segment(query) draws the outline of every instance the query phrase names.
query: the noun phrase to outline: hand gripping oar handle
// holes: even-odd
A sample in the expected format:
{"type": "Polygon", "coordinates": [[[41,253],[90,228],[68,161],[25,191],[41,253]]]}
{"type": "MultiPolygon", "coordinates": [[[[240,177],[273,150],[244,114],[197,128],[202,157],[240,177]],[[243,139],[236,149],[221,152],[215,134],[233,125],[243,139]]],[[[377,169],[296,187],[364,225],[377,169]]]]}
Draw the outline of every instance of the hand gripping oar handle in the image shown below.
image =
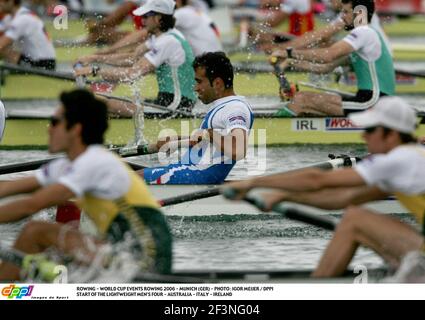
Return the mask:
{"type": "Polygon", "coordinates": [[[35,275],[39,278],[45,281],[49,282],[53,282],[60,274],[60,268],[57,268],[58,264],[48,259],[42,254],[26,254],[18,250],[11,248],[5,248],[0,245],[0,260],[9,262],[17,266],[22,268],[25,272],[27,274],[35,275]]]}

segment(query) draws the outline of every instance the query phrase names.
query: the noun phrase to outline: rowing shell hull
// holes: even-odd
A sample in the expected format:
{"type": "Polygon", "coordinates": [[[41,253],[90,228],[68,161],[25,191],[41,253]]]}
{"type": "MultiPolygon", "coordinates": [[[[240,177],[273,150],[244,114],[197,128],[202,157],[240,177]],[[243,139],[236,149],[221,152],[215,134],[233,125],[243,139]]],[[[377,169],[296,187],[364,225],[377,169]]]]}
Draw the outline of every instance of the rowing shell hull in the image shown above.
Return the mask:
{"type": "MultiPolygon", "coordinates": [[[[355,127],[347,118],[256,118],[249,142],[254,145],[261,145],[274,146],[298,143],[303,144],[363,143],[360,129],[355,127]]],[[[7,119],[5,131],[2,141],[2,147],[35,147],[46,146],[48,139],[47,133],[48,119],[7,119]]],[[[199,127],[201,119],[170,119],[166,120],[146,119],[144,135],[148,141],[156,141],[159,136],[170,135],[179,135],[188,136],[192,130],[199,127]]],[[[134,138],[134,127],[132,119],[112,119],[106,135],[106,144],[124,145],[134,138]]],[[[417,136],[425,136],[425,125],[423,123],[417,130],[417,136]]]]}
{"type": "MultiPolygon", "coordinates": [[[[220,195],[213,197],[191,201],[175,205],[167,206],[162,208],[163,212],[169,216],[198,216],[221,215],[237,215],[242,214],[257,215],[263,213],[255,207],[244,202],[229,201],[220,195]]],[[[217,186],[199,185],[150,185],[150,189],[156,199],[167,199],[177,196],[205,190],[209,188],[214,188],[217,186]]],[[[406,213],[407,211],[398,201],[390,199],[375,202],[365,205],[371,209],[385,214],[398,213],[406,213]]],[[[326,210],[317,210],[318,214],[342,214],[341,210],[334,211],[326,210]]],[[[302,205],[295,206],[303,208],[302,205]]]]}

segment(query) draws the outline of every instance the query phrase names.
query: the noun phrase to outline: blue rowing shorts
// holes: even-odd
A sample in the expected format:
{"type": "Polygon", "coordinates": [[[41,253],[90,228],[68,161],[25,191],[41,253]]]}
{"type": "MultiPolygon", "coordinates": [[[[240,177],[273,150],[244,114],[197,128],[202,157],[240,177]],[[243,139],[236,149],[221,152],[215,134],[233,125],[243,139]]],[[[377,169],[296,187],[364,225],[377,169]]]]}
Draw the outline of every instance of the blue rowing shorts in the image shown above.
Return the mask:
{"type": "Polygon", "coordinates": [[[222,184],[232,168],[234,164],[220,164],[203,167],[191,164],[186,165],[179,163],[162,167],[146,168],[144,170],[144,178],[147,184],[222,184]]]}

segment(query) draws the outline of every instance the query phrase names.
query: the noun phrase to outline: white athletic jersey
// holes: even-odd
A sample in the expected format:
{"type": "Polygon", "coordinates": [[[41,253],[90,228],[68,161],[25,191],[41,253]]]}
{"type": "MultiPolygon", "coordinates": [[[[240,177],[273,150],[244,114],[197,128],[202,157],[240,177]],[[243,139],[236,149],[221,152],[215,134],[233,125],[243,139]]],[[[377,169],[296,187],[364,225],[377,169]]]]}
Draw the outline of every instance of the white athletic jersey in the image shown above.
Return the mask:
{"type": "Polygon", "coordinates": [[[176,21],[175,27],[182,32],[192,48],[194,55],[197,56],[207,52],[211,52],[222,51],[223,49],[217,34],[215,32],[211,26],[212,20],[203,12],[191,6],[184,6],[184,7],[177,9],[174,14],[176,21]]]}
{"type": "Polygon", "coordinates": [[[42,186],[46,186],[56,183],[62,184],[69,188],[78,198],[82,198],[84,194],[89,193],[97,198],[113,200],[121,197],[127,192],[130,186],[130,178],[127,170],[116,155],[107,150],[101,145],[90,145],[86,151],[71,162],[68,158],[62,158],[54,160],[45,165],[40,169],[36,171],[35,177],[42,186]]]}
{"type": "Polygon", "coordinates": [[[377,154],[369,157],[363,160],[354,168],[360,175],[368,185],[376,185],[383,191],[391,193],[399,192],[407,194],[425,194],[425,147],[417,144],[410,144],[397,147],[387,154],[377,154]]]}
{"type": "Polygon", "coordinates": [[[185,62],[185,52],[179,41],[172,35],[169,33],[174,33],[184,39],[185,38],[180,31],[174,28],[162,34],[157,37],[154,35],[149,38],[146,42],[147,47],[149,50],[144,56],[150,63],[156,67],[158,67],[164,63],[176,68],[185,62]]]}
{"type": "MultiPolygon", "coordinates": [[[[211,103],[208,111],[200,127],[202,129],[212,129],[216,130],[223,135],[227,135],[234,129],[239,128],[249,132],[253,123],[253,115],[251,106],[243,96],[231,96],[216,100],[211,103]]],[[[199,164],[211,164],[211,160],[210,156],[213,155],[216,163],[224,162],[225,163],[232,163],[231,159],[221,153],[214,144],[208,144],[208,147],[204,153],[202,158],[199,164]]]]}
{"type": "Polygon", "coordinates": [[[370,23],[371,27],[379,33],[385,43],[391,54],[392,56],[392,47],[388,38],[381,26],[379,17],[378,16],[375,12],[373,15],[370,23]]]}
{"type": "Polygon", "coordinates": [[[14,16],[5,34],[9,38],[15,42],[19,49],[20,53],[35,61],[47,59],[55,59],[55,51],[52,43],[45,30],[43,21],[28,9],[21,6],[14,16]]]}
{"type": "Polygon", "coordinates": [[[10,24],[12,20],[12,16],[10,14],[6,14],[0,21],[0,33],[2,33],[6,31],[10,24]]]}
{"type": "Polygon", "coordinates": [[[6,112],[3,104],[1,100],[0,103],[0,143],[1,141],[4,133],[6,117],[6,112]]]}
{"type": "Polygon", "coordinates": [[[311,0],[284,0],[280,7],[282,11],[288,14],[297,13],[304,14],[310,11],[311,11],[311,0]]]}
{"type": "Polygon", "coordinates": [[[381,43],[378,34],[369,25],[365,25],[356,28],[351,31],[343,40],[352,46],[355,51],[360,55],[360,57],[369,62],[377,61],[381,55],[381,43]]]}

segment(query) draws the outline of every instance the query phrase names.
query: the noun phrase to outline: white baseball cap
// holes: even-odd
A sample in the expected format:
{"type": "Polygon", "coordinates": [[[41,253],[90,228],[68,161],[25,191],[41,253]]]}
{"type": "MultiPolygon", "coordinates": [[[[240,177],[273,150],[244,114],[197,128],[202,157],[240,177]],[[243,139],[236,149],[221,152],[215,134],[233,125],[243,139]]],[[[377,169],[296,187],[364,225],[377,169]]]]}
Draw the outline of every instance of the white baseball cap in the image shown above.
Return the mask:
{"type": "Polygon", "coordinates": [[[367,128],[368,127],[382,126],[402,133],[411,134],[415,131],[417,124],[417,118],[416,111],[405,101],[399,97],[391,96],[380,98],[378,102],[370,109],[366,111],[356,113],[352,113],[348,116],[353,122],[356,125],[367,128]]]}
{"type": "Polygon", "coordinates": [[[142,16],[151,11],[164,14],[167,15],[172,15],[174,12],[175,5],[175,1],[173,0],[148,0],[147,2],[138,8],[133,11],[133,14],[137,16],[142,16]]]}

